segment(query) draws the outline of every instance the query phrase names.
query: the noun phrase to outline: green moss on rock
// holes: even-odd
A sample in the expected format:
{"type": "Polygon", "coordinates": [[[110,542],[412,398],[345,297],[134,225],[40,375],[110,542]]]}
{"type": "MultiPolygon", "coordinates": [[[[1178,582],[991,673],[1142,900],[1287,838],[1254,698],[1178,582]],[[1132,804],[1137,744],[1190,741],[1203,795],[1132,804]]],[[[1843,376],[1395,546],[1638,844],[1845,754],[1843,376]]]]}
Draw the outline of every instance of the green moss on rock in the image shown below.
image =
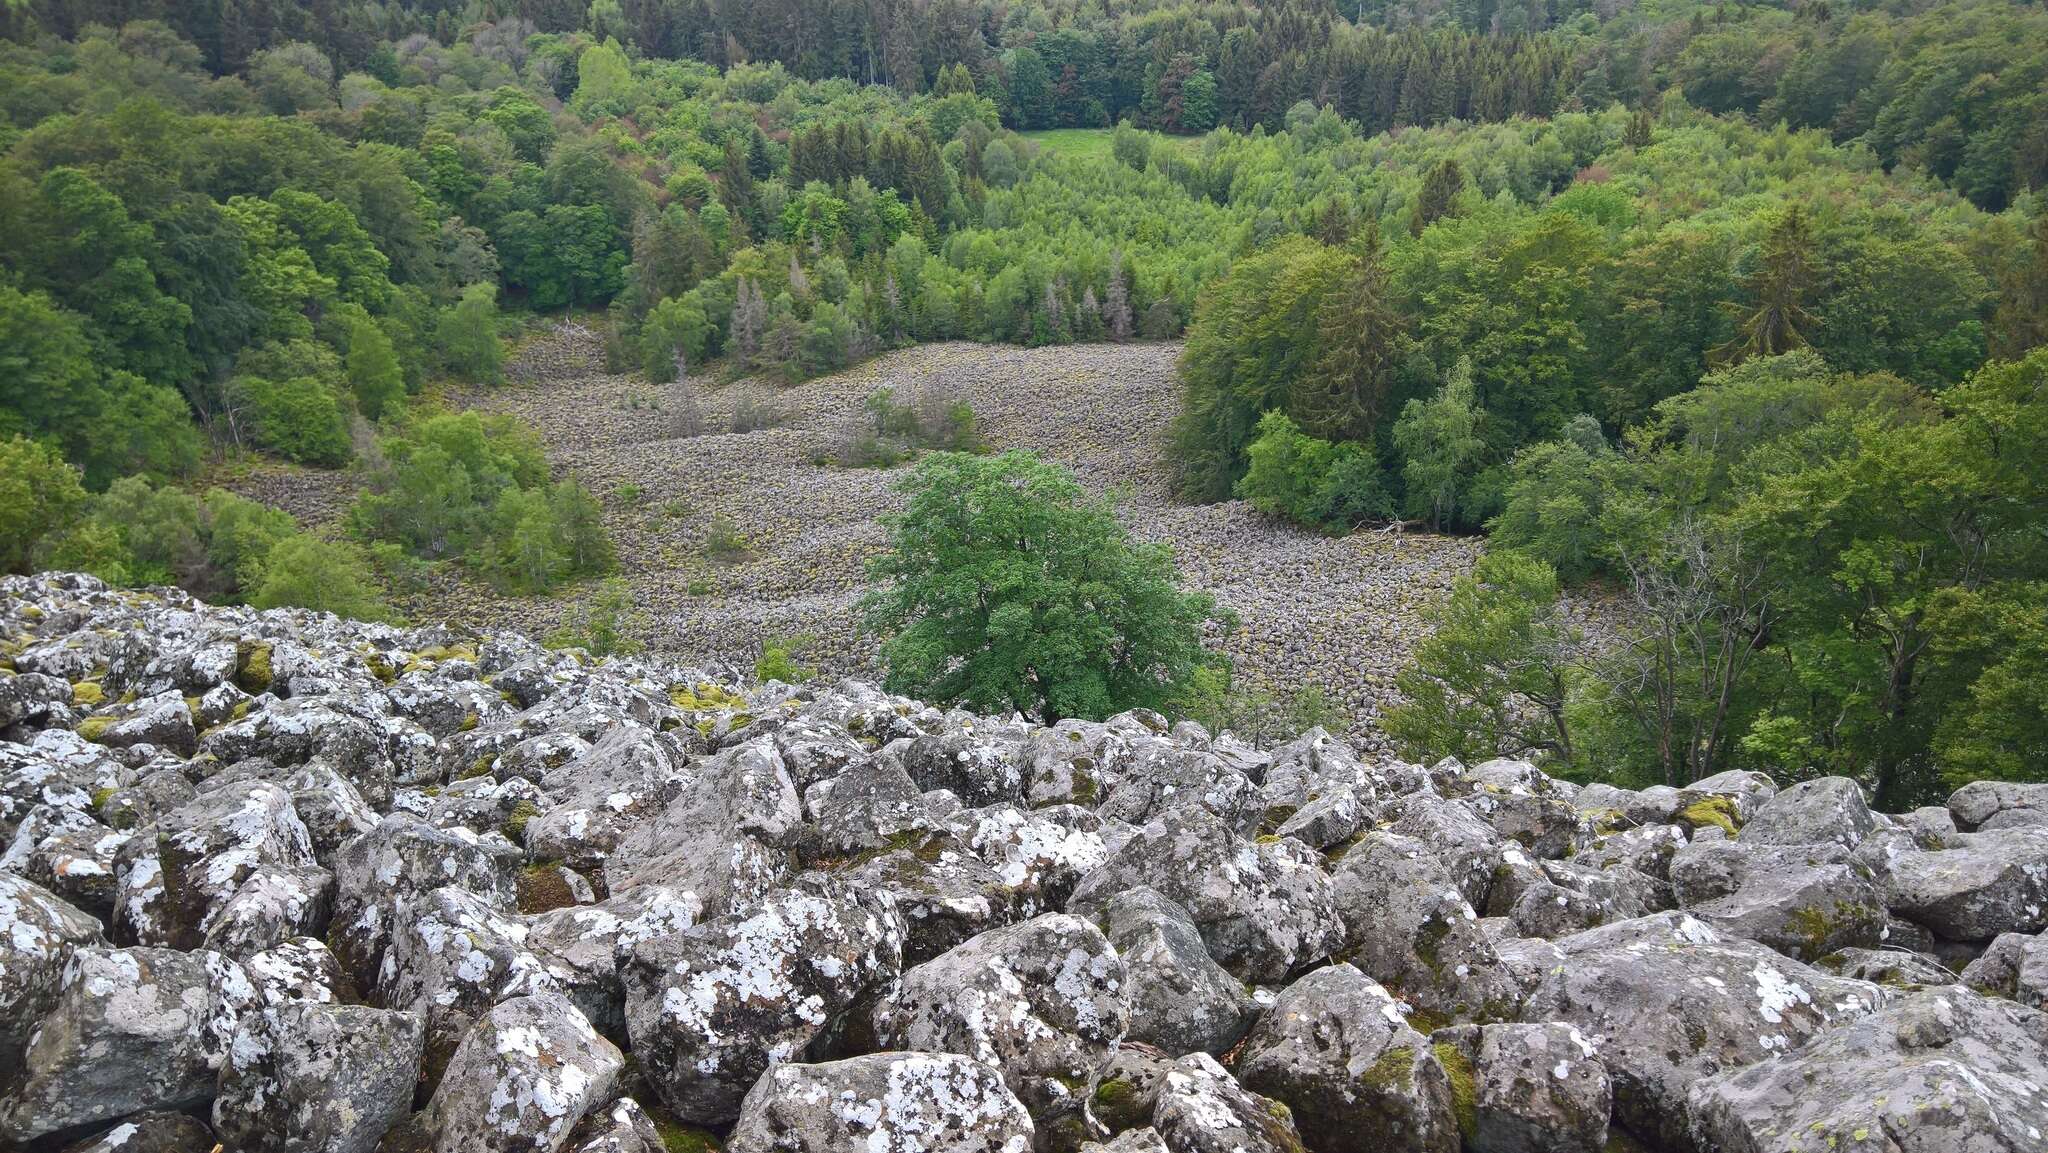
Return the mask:
{"type": "Polygon", "coordinates": [[[234,682],[247,693],[258,694],[268,691],[273,683],[273,646],[269,643],[260,641],[246,644],[239,649],[234,682]]]}
{"type": "Polygon", "coordinates": [[[1469,1140],[1477,1129],[1477,1092],[1476,1071],[1464,1052],[1454,1044],[1438,1043],[1433,1046],[1433,1051],[1449,1082],[1454,1114],[1461,1133],[1469,1140]]]}
{"type": "Polygon", "coordinates": [[[1737,813],[1733,801],[1725,796],[1708,796],[1695,801],[1677,814],[1678,820],[1690,829],[1696,830],[1710,825],[1720,827],[1731,837],[1738,833],[1737,813]]]}

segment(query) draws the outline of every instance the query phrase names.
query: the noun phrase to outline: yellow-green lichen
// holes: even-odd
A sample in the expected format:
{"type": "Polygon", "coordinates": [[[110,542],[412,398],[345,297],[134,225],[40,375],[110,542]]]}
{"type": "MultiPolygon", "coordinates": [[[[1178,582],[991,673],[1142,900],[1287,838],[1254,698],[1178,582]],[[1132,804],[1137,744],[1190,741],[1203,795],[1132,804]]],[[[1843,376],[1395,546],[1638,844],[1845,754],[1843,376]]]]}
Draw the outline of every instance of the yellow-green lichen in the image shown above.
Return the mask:
{"type": "Polygon", "coordinates": [[[114,717],[101,715],[88,717],[80,723],[77,729],[78,735],[88,741],[98,742],[115,721],[114,717]]]}
{"type": "Polygon", "coordinates": [[[743,697],[712,682],[705,681],[690,685],[676,685],[671,687],[669,693],[671,701],[676,707],[690,711],[740,708],[746,703],[743,697]]]}
{"type": "Polygon", "coordinates": [[[88,707],[96,707],[103,703],[105,699],[104,688],[98,683],[93,681],[84,681],[72,685],[72,696],[74,703],[88,707]]]}
{"type": "Polygon", "coordinates": [[[486,754],[476,758],[468,768],[457,779],[468,780],[490,775],[493,770],[494,756],[486,754]]]}
{"type": "Polygon", "coordinates": [[[479,726],[481,719],[478,713],[470,712],[465,714],[458,727],[460,732],[469,732],[474,730],[479,726]]]}
{"type": "Polygon", "coordinates": [[[115,794],[117,790],[110,786],[103,786],[94,790],[91,796],[91,806],[96,810],[103,808],[115,794]]]}

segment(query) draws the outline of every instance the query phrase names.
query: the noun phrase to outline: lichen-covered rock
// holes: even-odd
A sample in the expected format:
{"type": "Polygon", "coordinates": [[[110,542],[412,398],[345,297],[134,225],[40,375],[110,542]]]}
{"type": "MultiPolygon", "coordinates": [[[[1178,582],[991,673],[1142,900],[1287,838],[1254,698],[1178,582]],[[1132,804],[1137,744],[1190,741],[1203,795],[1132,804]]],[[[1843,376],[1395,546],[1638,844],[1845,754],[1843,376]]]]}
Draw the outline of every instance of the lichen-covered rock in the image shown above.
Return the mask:
{"type": "Polygon", "coordinates": [[[652,1117],[632,1097],[621,1097],[603,1109],[589,1113],[572,1134],[568,1147],[571,1153],[665,1153],[670,1147],[652,1117]]]}
{"type": "Polygon", "coordinates": [[[1318,1153],[1335,1153],[1352,1148],[1365,1133],[1389,1147],[1423,1153],[1457,1153],[1459,1138],[1450,1082],[1426,1039],[1408,1025],[1400,1006],[1384,988],[1353,966],[1342,963],[1316,970],[1282,991],[1247,1038],[1237,1069],[1243,1087],[1287,1104],[1304,1144],[1318,1153]]]}
{"type": "Polygon", "coordinates": [[[1962,984],[1978,991],[2013,1000],[2034,1009],[2048,1009],[2048,938],[2038,934],[2005,933],[1995,939],[1985,952],[1964,968],[1959,979],[1962,984]]]}
{"type": "Polygon", "coordinates": [[[1200,1053],[1183,1056],[1167,1072],[1160,1087],[1152,1124],[1172,1153],[1303,1153],[1304,1147],[1285,1106],[1243,1089],[1210,1055],[1200,1053]]]}
{"type": "Polygon", "coordinates": [[[244,957],[241,962],[262,1003],[274,1005],[290,1001],[334,1002],[342,999],[341,991],[347,987],[338,963],[324,943],[315,938],[291,938],[271,948],[244,957]]]}
{"type": "Polygon", "coordinates": [[[110,915],[117,890],[116,874],[118,853],[132,835],[96,826],[61,833],[41,839],[25,867],[29,876],[66,900],[97,916],[110,915]]]}
{"type": "Polygon", "coordinates": [[[1063,909],[1080,878],[1108,858],[1101,834],[1094,830],[1102,823],[1084,811],[1078,810],[1088,827],[1072,827],[1056,822],[1048,809],[1028,814],[1012,805],[1005,804],[979,809],[967,809],[947,816],[945,825],[958,841],[986,864],[1012,895],[1012,903],[1020,916],[1063,909]]]}
{"type": "Polygon", "coordinates": [[[1512,1015],[1519,998],[1473,908],[1455,882],[1424,843],[1409,837],[1377,831],[1365,835],[1346,853],[1331,882],[1331,892],[1345,930],[1344,946],[1351,963],[1413,1005],[1449,1021],[1501,1020],[1512,1015]]]}
{"type": "Polygon", "coordinates": [[[1017,754],[1024,780],[1024,802],[1033,807],[1067,803],[1094,805],[1120,784],[1131,757],[1128,740],[1110,725],[1080,720],[1064,720],[1052,726],[1034,730],[1017,754]]]}
{"type": "Polygon", "coordinates": [[[1325,850],[1354,836],[1368,821],[1368,813],[1357,789],[1339,784],[1311,800],[1296,810],[1274,830],[1276,836],[1294,838],[1315,849],[1325,850]]]}
{"type": "Polygon", "coordinates": [[[408,902],[436,889],[452,886],[474,893],[495,909],[511,909],[515,893],[514,875],[522,856],[506,841],[480,838],[468,830],[440,830],[412,815],[399,813],[385,817],[374,829],[347,843],[334,857],[337,888],[330,941],[344,969],[360,988],[373,988],[398,914],[408,902]]]}
{"type": "Polygon", "coordinates": [[[815,783],[805,792],[803,801],[810,828],[803,839],[803,851],[812,860],[842,858],[903,843],[931,830],[936,825],[916,785],[898,762],[879,758],[869,758],[851,765],[832,779],[815,783]]]}
{"type": "Polygon", "coordinates": [[[1494,871],[1503,847],[1500,835],[1485,820],[1462,802],[1451,801],[1429,792],[1417,792],[1400,798],[1397,818],[1384,830],[1390,834],[1410,838],[1424,846],[1428,854],[1438,860],[1465,898],[1475,909],[1487,907],[1494,871]]]}
{"type": "Polygon", "coordinates": [[[1847,948],[1828,954],[1814,962],[1816,968],[1841,977],[1869,982],[1892,989],[1906,989],[1954,983],[1957,976],[1932,957],[1898,948],[1875,949],[1847,948]]]}
{"type": "Polygon", "coordinates": [[[1174,1057],[1196,1051],[1224,1054],[1241,1039],[1256,1017],[1259,1009],[1241,983],[1213,962],[1188,912],[1150,888],[1140,887],[1116,895],[1106,909],[1108,938],[1126,970],[1123,997],[1130,1011],[1126,1039],[1155,1045],[1174,1057]]]}
{"type": "Polygon", "coordinates": [[[808,880],[773,894],[746,914],[729,914],[679,933],[637,941],[623,970],[626,1027],[643,1074],[679,1119],[697,1124],[724,1124],[737,1116],[742,1098],[769,1065],[806,1058],[813,1044],[829,1034],[857,1002],[892,985],[901,969],[902,928],[888,899],[841,883],[808,880]]]}
{"type": "Polygon", "coordinates": [[[1598,833],[1586,839],[1569,860],[1573,863],[1597,869],[1628,867],[1655,879],[1668,880],[1669,861],[1690,841],[1684,829],[1671,823],[1639,826],[1598,833]]]}
{"type": "Polygon", "coordinates": [[[1744,843],[1782,845],[1836,844],[1853,851],[1878,824],[1867,807],[1857,782],[1845,777],[1826,777],[1800,782],[1770,797],[1741,829],[1744,843]]]}
{"type": "Polygon", "coordinates": [[[144,1112],[127,1117],[106,1131],[66,1147],[64,1153],[207,1153],[217,1147],[214,1137],[200,1121],[185,1114],[160,1112],[144,1112]]]}
{"type": "Polygon", "coordinates": [[[884,756],[896,757],[920,790],[946,789],[962,799],[964,804],[975,807],[1022,799],[1023,776],[1013,748],[990,739],[995,734],[978,732],[970,725],[940,734],[923,736],[885,746],[884,756]]]}
{"type": "Polygon", "coordinates": [[[1595,1044],[1575,1027],[1551,1023],[1509,1023],[1441,1029],[1432,1036],[1434,1051],[1450,1075],[1466,1149],[1476,1153],[1600,1153],[1608,1147],[1612,1086],[1595,1044]]]}
{"type": "Polygon", "coordinates": [[[73,949],[104,944],[100,922],[48,891],[12,873],[0,872],[0,1083],[17,1067],[24,1046],[46,1012],[54,1006],[73,949]]]}
{"type": "Polygon", "coordinates": [[[960,849],[950,837],[930,837],[915,848],[883,853],[843,873],[849,884],[886,894],[896,906],[904,928],[904,964],[916,964],[939,955],[978,934],[1016,919],[1016,894],[981,858],[960,849]]]}
{"type": "Polygon", "coordinates": [[[196,750],[197,734],[192,714],[181,693],[175,690],[167,691],[120,707],[110,718],[112,722],[100,731],[96,739],[108,747],[126,749],[144,745],[167,749],[182,756],[189,756],[196,750]]]}
{"type": "Polygon", "coordinates": [[[213,1128],[222,1142],[243,1153],[373,1153],[386,1132],[410,1112],[425,1040],[424,1019],[418,1014],[362,1006],[287,1000],[246,1015],[226,1063],[212,1111],[213,1128]]]}
{"type": "Polygon", "coordinates": [[[1698,1147],[1729,1153],[1798,1153],[1810,1149],[1912,1153],[1990,1153],[2043,1148],[2048,1130],[2048,1016],[1951,985],[1909,993],[1879,1012],[1824,1030],[1803,1048],[1704,1080],[1691,1090],[1692,1135],[1698,1147]]]}
{"type": "Polygon", "coordinates": [[[527,947],[528,927],[515,916],[499,912],[474,893],[450,886],[438,889],[407,903],[383,957],[375,987],[378,1001],[388,1008],[426,1014],[450,1009],[475,1017],[504,999],[559,991],[545,963],[527,947]]]}
{"type": "Polygon", "coordinates": [[[726,1146],[729,1153],[1029,1153],[1035,1133],[1031,1118],[994,1068],[969,1058],[945,1053],[886,1052],[818,1064],[785,1063],[770,1069],[748,1093],[726,1146]]]}
{"type": "Polygon", "coordinates": [[[1845,947],[1875,947],[1884,937],[1886,917],[1879,891],[1867,869],[1839,842],[1825,841],[1796,844],[1752,843],[1746,830],[1740,841],[1698,841],[1676,854],[1670,868],[1673,892],[1681,908],[1723,934],[1755,940],[1807,963],[1845,947]]]}
{"type": "Polygon", "coordinates": [[[611,1100],[624,1060],[617,1048],[596,1033],[578,1009],[558,993],[544,993],[502,1001],[476,1022],[457,1047],[421,1120],[436,1153],[553,1153],[564,1148],[585,1114],[611,1100]]]}
{"type": "Polygon", "coordinates": [[[1972,782],[1957,789],[1948,799],[1947,807],[1958,827],[1967,830],[1976,830],[2002,813],[2018,811],[2035,811],[2048,810],[2048,782],[2027,783],[1985,780],[1972,782]]]}
{"type": "Polygon", "coordinates": [[[1884,903],[1893,913],[1921,924],[1950,941],[1987,942],[2004,932],[2037,933],[2048,927],[2048,828],[2018,828],[1956,835],[1950,847],[1937,851],[1905,851],[1894,856],[1882,881],[1884,903]]]}
{"type": "Polygon", "coordinates": [[[1081,1109],[1076,1090],[1086,1084],[1128,1024],[1123,965],[1096,926],[1068,914],[1049,914],[990,931],[904,973],[900,989],[879,1014],[875,1027],[886,1048],[959,1053],[996,1067],[1044,1131],[1081,1109]]]}
{"type": "Polygon", "coordinates": [[[1557,964],[1545,974],[1523,1008],[1524,1019],[1576,1025],[1596,1045],[1615,1087],[1615,1120],[1644,1142],[1687,1150],[1685,1095],[1694,1080],[1796,1048],[1831,1023],[1867,1015],[1883,1001],[1877,986],[1826,975],[1750,941],[1723,937],[1706,924],[1684,913],[1664,913],[1600,927],[1556,941],[1557,964]]]}
{"type": "Polygon", "coordinates": [[[1082,916],[1097,917],[1118,892],[1146,885],[1188,910],[1213,958],[1237,978],[1273,982],[1328,956],[1337,946],[1343,929],[1331,904],[1330,883],[1314,853],[1296,840],[1251,841],[1238,837],[1222,819],[1200,805],[1177,811],[1175,820],[1156,820],[1141,828],[1103,863],[1080,880],[1068,908],[1082,916]]]}
{"type": "Polygon", "coordinates": [[[597,904],[566,907],[527,918],[526,946],[543,959],[550,976],[605,1037],[626,1045],[624,1014],[625,995],[619,961],[643,940],[677,934],[700,921],[703,907],[693,894],[662,886],[637,886],[597,904]]]}
{"type": "Polygon", "coordinates": [[[1106,1142],[1090,1142],[1081,1146],[1080,1153],[1170,1153],[1165,1143],[1156,1130],[1148,1126],[1122,1132],[1106,1142]]]}
{"type": "Polygon", "coordinates": [[[804,826],[797,788],[772,740],[762,737],[725,750],[701,765],[693,782],[661,811],[636,825],[611,852],[603,868],[608,889],[618,891],[645,883],[670,885],[693,892],[713,914],[743,908],[763,897],[791,876],[795,847],[804,826]]]}
{"type": "Polygon", "coordinates": [[[21,1070],[0,1102],[0,1138],[23,1142],[147,1109],[178,1111],[202,1106],[214,1095],[221,1065],[241,1017],[255,1002],[255,990],[238,964],[218,954],[145,948],[113,949],[80,946],[71,952],[53,1008],[44,1018],[25,1051],[21,1070]]]}

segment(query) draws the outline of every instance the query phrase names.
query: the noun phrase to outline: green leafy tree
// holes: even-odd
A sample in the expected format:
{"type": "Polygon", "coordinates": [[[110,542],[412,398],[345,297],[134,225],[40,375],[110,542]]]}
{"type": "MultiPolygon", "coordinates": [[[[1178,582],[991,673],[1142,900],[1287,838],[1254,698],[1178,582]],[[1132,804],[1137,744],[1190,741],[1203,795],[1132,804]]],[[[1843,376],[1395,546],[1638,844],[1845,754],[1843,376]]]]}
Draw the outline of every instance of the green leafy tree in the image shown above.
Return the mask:
{"type": "Polygon", "coordinates": [[[1177,697],[1192,674],[1211,660],[1201,644],[1202,626],[1219,615],[1209,597],[1178,590],[1170,554],[1164,547],[1132,542],[1106,501],[1089,497],[1065,470],[1013,451],[993,458],[944,453],[927,456],[903,483],[906,511],[890,521],[891,550],[871,563],[870,574],[879,584],[862,602],[866,626],[882,636],[890,689],[990,712],[1015,709],[1049,721],[1072,716],[1099,718],[1126,708],[1162,706],[1177,697]]]}
{"type": "Polygon", "coordinates": [[[1431,224],[1454,214],[1465,182],[1463,169],[1454,158],[1445,158],[1430,169],[1425,178],[1411,212],[1410,232],[1418,236],[1431,224]]]}
{"type": "Polygon", "coordinates": [[[332,542],[307,534],[296,534],[279,541],[264,560],[262,583],[252,592],[249,603],[258,608],[297,607],[357,620],[378,621],[392,619],[392,611],[383,601],[371,569],[357,548],[345,542],[332,542]]]}
{"type": "Polygon", "coordinates": [[[255,445],[293,461],[335,468],[347,462],[353,451],[342,403],[325,381],[311,375],[278,380],[245,375],[235,380],[231,389],[255,445]]]}
{"type": "Polygon", "coordinates": [[[1470,361],[1462,358],[1435,397],[1408,401],[1393,431],[1393,440],[1402,455],[1405,489],[1404,510],[1411,516],[1427,519],[1434,529],[1450,524],[1459,510],[1468,475],[1486,447],[1478,432],[1482,413],[1477,402],[1470,361]]]}
{"type": "Polygon", "coordinates": [[[458,303],[441,318],[439,341],[443,357],[450,369],[465,379],[478,383],[498,383],[502,378],[503,351],[497,329],[496,287],[486,281],[465,287],[458,303]]]}
{"type": "Polygon", "coordinates": [[[643,625],[642,616],[635,608],[630,588],[623,579],[614,577],[603,581],[596,590],[578,601],[558,629],[548,635],[546,642],[550,648],[580,648],[597,657],[637,655],[645,647],[629,630],[643,625]]]}
{"type": "Polygon", "coordinates": [[[1488,551],[1468,576],[1458,578],[1446,602],[1426,615],[1433,631],[1417,650],[1415,664],[1397,675],[1396,685],[1406,700],[1387,713],[1384,726],[1410,756],[1426,761],[1449,755],[1471,762],[1497,756],[1546,752],[1569,764],[1575,754],[1567,710],[1580,640],[1558,611],[1556,574],[1546,564],[1517,552],[1488,551]]]}
{"type": "Polygon", "coordinates": [[[367,418],[377,419],[395,407],[405,395],[405,381],[391,340],[366,313],[352,318],[348,330],[348,351],[344,362],[347,377],[358,407],[367,418]]]}
{"type": "Polygon", "coordinates": [[[54,447],[18,436],[0,442],[0,572],[19,573],[29,571],[31,559],[43,540],[70,527],[81,513],[87,499],[77,470],[66,463],[54,447]]]}

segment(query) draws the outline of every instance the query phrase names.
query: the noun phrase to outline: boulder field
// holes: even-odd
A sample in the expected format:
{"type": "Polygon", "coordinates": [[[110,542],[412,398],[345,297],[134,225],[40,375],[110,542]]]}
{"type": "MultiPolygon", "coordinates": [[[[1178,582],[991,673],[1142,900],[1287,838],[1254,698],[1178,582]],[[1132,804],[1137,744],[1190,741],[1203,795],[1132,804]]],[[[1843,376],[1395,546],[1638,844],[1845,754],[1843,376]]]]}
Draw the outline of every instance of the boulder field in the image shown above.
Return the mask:
{"type": "Polygon", "coordinates": [[[1422,766],[1374,758],[1317,729],[1269,749],[1144,712],[1048,725],[939,709],[859,684],[747,684],[727,670],[592,658],[522,639],[206,606],[172,590],[116,591],[86,576],[0,580],[0,1149],[108,1153],[675,1153],[1409,1153],[2048,1150],[2048,785],[1971,784],[1938,808],[1875,814],[1852,781],[1725,773],[1679,789],[1573,785],[1516,760],[1422,766]]]}

